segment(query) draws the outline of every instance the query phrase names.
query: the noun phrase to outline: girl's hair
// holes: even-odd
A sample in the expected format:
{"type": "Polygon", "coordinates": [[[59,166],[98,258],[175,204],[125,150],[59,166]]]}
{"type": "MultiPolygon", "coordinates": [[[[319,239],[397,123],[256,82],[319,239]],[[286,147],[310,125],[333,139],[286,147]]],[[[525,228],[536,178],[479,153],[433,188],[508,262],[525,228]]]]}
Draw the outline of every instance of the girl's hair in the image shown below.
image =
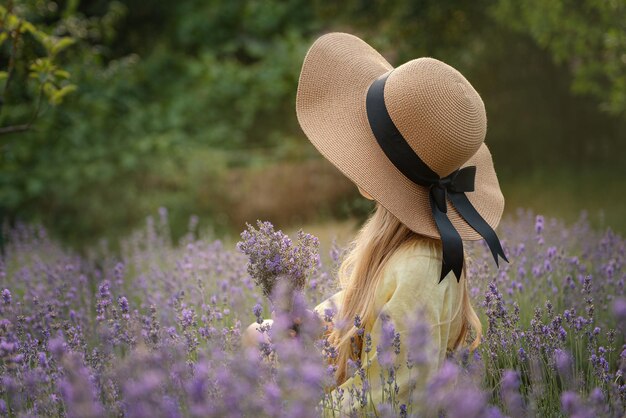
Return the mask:
{"type": "MultiPolygon", "coordinates": [[[[358,336],[357,329],[354,325],[354,318],[358,314],[361,319],[362,326],[368,327],[374,322],[378,313],[374,311],[375,292],[380,281],[385,265],[396,250],[407,243],[420,239],[431,239],[413,232],[377,202],[375,211],[362,227],[352,243],[350,249],[339,268],[338,277],[341,287],[344,291],[336,318],[336,324],[329,333],[329,342],[335,347],[337,355],[334,361],[337,367],[335,374],[336,385],[341,385],[347,378],[347,359],[358,360],[362,346],[362,338],[358,336]],[[338,324],[343,322],[344,326],[338,324]]],[[[469,348],[473,350],[479,345],[482,334],[482,325],[471,304],[464,267],[461,279],[461,302],[454,315],[453,320],[462,311],[463,320],[460,334],[454,344],[454,350],[465,342],[469,331],[468,325],[475,331],[476,336],[469,348]]]]}

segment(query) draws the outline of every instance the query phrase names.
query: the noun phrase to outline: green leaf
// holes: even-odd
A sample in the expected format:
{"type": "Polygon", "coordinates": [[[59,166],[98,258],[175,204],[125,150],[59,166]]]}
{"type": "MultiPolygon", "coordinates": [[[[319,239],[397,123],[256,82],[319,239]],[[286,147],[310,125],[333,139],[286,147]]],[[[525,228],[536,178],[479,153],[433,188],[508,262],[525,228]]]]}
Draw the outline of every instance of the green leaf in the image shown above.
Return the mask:
{"type": "Polygon", "coordinates": [[[60,104],[63,100],[64,97],[68,94],[76,90],[77,86],[73,84],[69,84],[65,86],[64,86],[60,89],[59,89],[51,95],[50,99],[49,99],[51,104],[56,105],[60,104]]]}
{"type": "Polygon", "coordinates": [[[30,32],[33,37],[39,42],[48,50],[50,45],[50,35],[49,35],[43,31],[33,27],[33,30],[30,32]]]}
{"type": "Polygon", "coordinates": [[[31,23],[23,20],[21,28],[21,32],[27,32],[33,34],[38,31],[35,26],[31,23]]]}
{"type": "Polygon", "coordinates": [[[64,70],[55,70],[54,73],[55,76],[62,79],[68,79],[70,78],[70,74],[68,71],[64,70]]]}
{"type": "Polygon", "coordinates": [[[21,21],[18,17],[13,14],[9,13],[6,17],[5,20],[6,30],[11,31],[15,29],[20,25],[21,21]]]}
{"type": "Polygon", "coordinates": [[[29,67],[29,71],[40,74],[48,74],[56,69],[52,62],[49,58],[37,58],[29,67]]]}
{"type": "Polygon", "coordinates": [[[8,78],[8,72],[6,71],[0,71],[0,80],[4,80],[8,78]]]}
{"type": "Polygon", "coordinates": [[[56,55],[63,50],[75,43],[77,41],[73,38],[69,37],[63,37],[58,40],[55,40],[53,45],[51,49],[50,50],[51,55],[55,56],[56,55]]]}
{"type": "Polygon", "coordinates": [[[52,104],[52,99],[55,93],[59,90],[53,83],[49,82],[45,82],[42,87],[43,91],[46,96],[50,101],[52,104]]]}

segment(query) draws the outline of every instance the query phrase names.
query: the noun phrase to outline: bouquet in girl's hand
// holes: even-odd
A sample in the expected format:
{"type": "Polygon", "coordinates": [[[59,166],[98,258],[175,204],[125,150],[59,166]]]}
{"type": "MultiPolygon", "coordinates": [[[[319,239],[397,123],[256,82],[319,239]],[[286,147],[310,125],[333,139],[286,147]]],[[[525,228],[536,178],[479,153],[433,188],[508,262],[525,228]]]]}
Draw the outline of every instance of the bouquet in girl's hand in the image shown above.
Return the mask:
{"type": "Polygon", "coordinates": [[[237,243],[237,249],[248,256],[247,271],[261,289],[264,295],[269,298],[274,306],[278,305],[282,308],[291,309],[295,292],[302,292],[306,283],[307,277],[315,271],[320,265],[320,258],[318,252],[319,242],[316,237],[302,231],[298,231],[296,244],[280,230],[276,231],[270,222],[263,222],[259,220],[257,224],[258,230],[249,224],[241,234],[242,240],[237,243]],[[276,294],[275,289],[279,283],[288,289],[287,295],[281,294],[285,300],[276,301],[272,299],[276,294]]]}

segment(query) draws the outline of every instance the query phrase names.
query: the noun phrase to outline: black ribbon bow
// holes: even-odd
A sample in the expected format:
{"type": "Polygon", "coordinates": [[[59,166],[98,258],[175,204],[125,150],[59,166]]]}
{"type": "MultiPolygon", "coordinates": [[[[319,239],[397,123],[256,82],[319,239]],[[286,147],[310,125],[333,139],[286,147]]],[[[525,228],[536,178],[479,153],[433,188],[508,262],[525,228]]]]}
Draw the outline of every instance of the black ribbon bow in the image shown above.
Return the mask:
{"type": "Polygon", "coordinates": [[[447,216],[447,200],[449,199],[465,221],[485,239],[498,266],[498,255],[508,262],[496,233],[476,210],[464,193],[474,191],[474,183],[476,171],[476,166],[463,167],[442,178],[423,162],[405,140],[391,119],[384,102],[384,87],[390,71],[383,76],[375,80],[368,89],[366,100],[366,111],[371,128],[378,143],[388,158],[404,175],[415,183],[428,188],[432,214],[441,238],[443,250],[442,270],[439,282],[452,270],[459,282],[464,262],[462,238],[447,216]]]}

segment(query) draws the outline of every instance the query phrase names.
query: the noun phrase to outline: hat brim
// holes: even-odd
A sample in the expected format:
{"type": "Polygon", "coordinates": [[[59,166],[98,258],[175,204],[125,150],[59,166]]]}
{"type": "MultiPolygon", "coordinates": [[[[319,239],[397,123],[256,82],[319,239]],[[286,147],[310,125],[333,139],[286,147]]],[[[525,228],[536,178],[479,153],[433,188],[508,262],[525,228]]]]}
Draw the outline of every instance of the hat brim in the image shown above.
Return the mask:
{"type": "MultiPolygon", "coordinates": [[[[434,238],[441,238],[432,217],[428,189],[414,183],[403,175],[386,156],[378,144],[370,128],[366,113],[365,100],[368,88],[375,79],[394,68],[378,52],[358,37],[345,33],[331,33],[318,38],[306,54],[299,79],[296,101],[297,118],[305,134],[321,154],[353,182],[364,190],[414,232],[434,238]]],[[[490,226],[495,229],[501,219],[504,207],[504,200],[495,171],[490,151],[483,142],[478,150],[463,166],[476,166],[475,190],[466,194],[471,203],[490,226]]],[[[477,240],[482,238],[459,214],[452,204],[448,201],[448,217],[464,240],[477,240]]]]}

